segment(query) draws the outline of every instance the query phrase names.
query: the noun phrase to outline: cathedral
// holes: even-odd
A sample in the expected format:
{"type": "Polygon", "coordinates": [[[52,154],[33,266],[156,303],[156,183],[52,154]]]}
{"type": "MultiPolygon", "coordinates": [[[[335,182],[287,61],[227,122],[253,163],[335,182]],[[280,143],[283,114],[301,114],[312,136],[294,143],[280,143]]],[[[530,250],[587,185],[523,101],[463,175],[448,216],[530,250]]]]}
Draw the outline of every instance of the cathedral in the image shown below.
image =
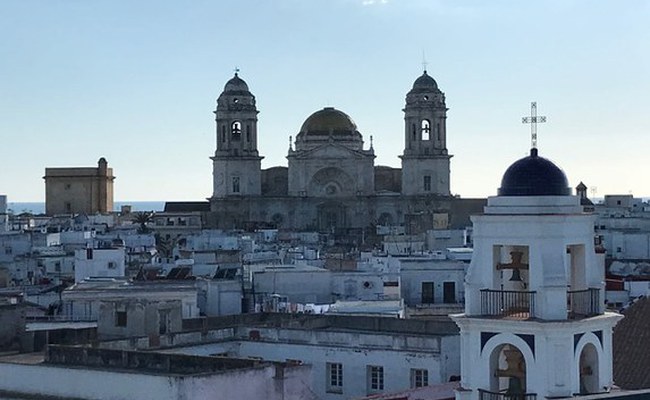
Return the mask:
{"type": "Polygon", "coordinates": [[[380,225],[387,226],[403,225],[410,234],[430,229],[444,229],[467,222],[466,214],[480,211],[483,201],[458,199],[450,195],[450,157],[446,144],[446,98],[433,78],[424,71],[408,92],[404,109],[404,148],[401,157],[401,169],[374,165],[375,154],[371,140],[368,146],[351,116],[333,107],[326,107],[308,116],[290,144],[287,156],[288,167],[278,166],[261,169],[262,157],[258,148],[258,112],[255,99],[247,84],[237,74],[227,82],[216,102],[216,150],[213,157],[213,193],[210,199],[211,225],[222,229],[241,228],[247,226],[273,226],[281,229],[341,232],[380,225]]]}

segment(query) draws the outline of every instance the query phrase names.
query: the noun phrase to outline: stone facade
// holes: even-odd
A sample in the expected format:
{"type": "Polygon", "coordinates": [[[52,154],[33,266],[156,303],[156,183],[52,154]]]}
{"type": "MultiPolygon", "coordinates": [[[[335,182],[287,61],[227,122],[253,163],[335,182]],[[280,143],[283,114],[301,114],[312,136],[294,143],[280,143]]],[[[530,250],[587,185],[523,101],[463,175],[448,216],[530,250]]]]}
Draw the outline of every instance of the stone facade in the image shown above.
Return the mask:
{"type": "Polygon", "coordinates": [[[103,157],[99,159],[97,168],[88,167],[74,168],[46,168],[44,177],[46,190],[46,215],[69,214],[84,214],[107,213],[113,210],[113,169],[108,167],[107,161],[103,157]]]}
{"type": "Polygon", "coordinates": [[[254,97],[243,80],[236,75],[227,83],[217,102],[216,118],[217,128],[217,147],[213,161],[214,190],[210,200],[212,213],[209,224],[224,229],[270,225],[280,228],[298,230],[307,229],[330,232],[369,228],[375,225],[393,225],[408,224],[423,229],[433,229],[435,216],[449,215],[454,203],[463,203],[461,199],[450,196],[450,158],[446,146],[446,99],[434,79],[425,72],[416,81],[406,97],[405,116],[405,145],[401,169],[374,165],[375,153],[371,143],[367,146],[352,119],[342,111],[329,106],[307,117],[295,138],[295,143],[291,138],[287,157],[288,167],[273,167],[262,171],[257,146],[257,111],[254,97]]]}

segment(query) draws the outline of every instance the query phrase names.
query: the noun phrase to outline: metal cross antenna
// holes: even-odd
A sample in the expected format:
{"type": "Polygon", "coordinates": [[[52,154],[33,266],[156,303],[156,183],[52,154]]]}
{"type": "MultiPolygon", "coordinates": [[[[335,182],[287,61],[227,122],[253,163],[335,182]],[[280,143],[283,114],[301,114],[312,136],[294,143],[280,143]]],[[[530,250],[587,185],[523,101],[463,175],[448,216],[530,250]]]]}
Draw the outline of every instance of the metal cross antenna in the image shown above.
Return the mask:
{"type": "Polygon", "coordinates": [[[536,102],[531,102],[531,113],[530,117],[522,117],[522,123],[531,123],[531,134],[532,148],[537,149],[537,123],[546,123],[546,116],[537,116],[537,106],[536,102]]]}

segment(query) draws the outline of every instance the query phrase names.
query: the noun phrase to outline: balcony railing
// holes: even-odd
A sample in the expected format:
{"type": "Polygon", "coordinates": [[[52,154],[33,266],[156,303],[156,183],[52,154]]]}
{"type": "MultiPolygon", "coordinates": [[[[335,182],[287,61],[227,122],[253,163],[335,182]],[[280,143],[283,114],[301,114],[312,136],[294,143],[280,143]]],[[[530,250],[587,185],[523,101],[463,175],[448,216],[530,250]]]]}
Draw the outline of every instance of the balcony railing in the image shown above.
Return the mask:
{"type": "Polygon", "coordinates": [[[479,396],[479,400],[536,400],[536,394],[527,393],[517,394],[510,394],[497,392],[493,392],[480,389],[478,389],[479,396]]]}
{"type": "Polygon", "coordinates": [[[535,291],[515,291],[501,290],[481,289],[481,314],[484,316],[509,317],[520,319],[527,319],[535,317],[535,291]]]}
{"type": "Polygon", "coordinates": [[[568,318],[583,318],[601,314],[600,305],[600,289],[590,288],[583,290],[567,291],[568,318]]]}

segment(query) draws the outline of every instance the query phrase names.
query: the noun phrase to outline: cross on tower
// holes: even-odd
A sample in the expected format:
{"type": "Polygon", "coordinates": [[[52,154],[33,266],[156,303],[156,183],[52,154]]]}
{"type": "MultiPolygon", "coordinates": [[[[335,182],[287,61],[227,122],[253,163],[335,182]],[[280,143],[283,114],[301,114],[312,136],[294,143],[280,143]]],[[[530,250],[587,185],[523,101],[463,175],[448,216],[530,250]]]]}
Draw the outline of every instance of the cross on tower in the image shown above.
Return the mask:
{"type": "Polygon", "coordinates": [[[532,148],[537,148],[537,123],[546,123],[546,116],[537,116],[537,106],[536,102],[531,102],[531,113],[530,117],[522,117],[522,123],[531,123],[531,134],[532,148]]]}
{"type": "Polygon", "coordinates": [[[238,66],[235,66],[234,71],[235,75],[238,75],[238,73],[240,70],[238,66]]]}
{"type": "Polygon", "coordinates": [[[426,73],[427,69],[428,62],[426,60],[425,54],[423,50],[423,56],[422,60],[423,72],[426,73]]]}

